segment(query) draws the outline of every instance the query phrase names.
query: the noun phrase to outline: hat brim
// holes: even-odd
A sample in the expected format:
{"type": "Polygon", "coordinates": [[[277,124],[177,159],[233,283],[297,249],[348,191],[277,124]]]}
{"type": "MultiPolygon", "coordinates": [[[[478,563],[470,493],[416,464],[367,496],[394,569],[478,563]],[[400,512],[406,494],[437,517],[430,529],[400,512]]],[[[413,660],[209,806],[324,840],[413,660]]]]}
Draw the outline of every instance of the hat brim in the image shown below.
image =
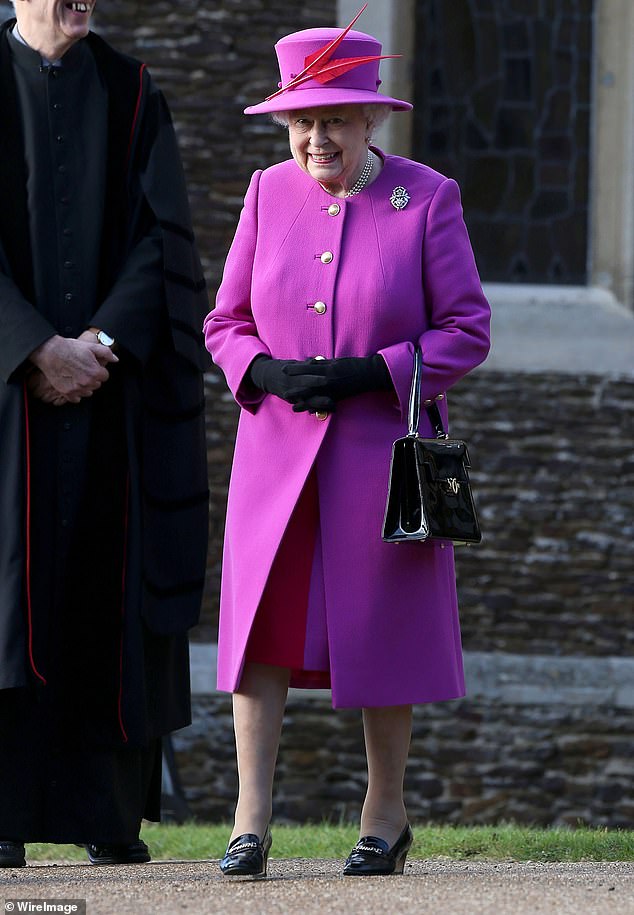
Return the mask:
{"type": "Polygon", "coordinates": [[[318,107],[331,107],[356,104],[361,105],[370,103],[390,105],[393,111],[409,111],[413,107],[411,103],[364,89],[317,87],[319,88],[296,89],[244,109],[244,114],[250,115],[295,110],[318,107]]]}

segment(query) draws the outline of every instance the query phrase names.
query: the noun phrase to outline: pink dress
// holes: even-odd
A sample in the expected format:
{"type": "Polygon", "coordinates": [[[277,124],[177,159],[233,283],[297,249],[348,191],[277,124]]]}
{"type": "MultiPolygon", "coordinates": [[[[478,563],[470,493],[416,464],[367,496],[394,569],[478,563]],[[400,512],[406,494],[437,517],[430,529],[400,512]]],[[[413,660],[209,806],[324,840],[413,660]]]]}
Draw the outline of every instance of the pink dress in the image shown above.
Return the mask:
{"type": "Polygon", "coordinates": [[[291,686],[330,688],[330,680],[326,614],[324,602],[315,600],[315,594],[323,594],[323,587],[319,589],[310,581],[323,575],[319,553],[315,550],[320,538],[318,494],[315,473],[310,473],[279,547],[250,633],[246,654],[247,661],[284,667],[291,669],[291,686]],[[311,592],[313,596],[309,626],[308,613],[311,592]]]}

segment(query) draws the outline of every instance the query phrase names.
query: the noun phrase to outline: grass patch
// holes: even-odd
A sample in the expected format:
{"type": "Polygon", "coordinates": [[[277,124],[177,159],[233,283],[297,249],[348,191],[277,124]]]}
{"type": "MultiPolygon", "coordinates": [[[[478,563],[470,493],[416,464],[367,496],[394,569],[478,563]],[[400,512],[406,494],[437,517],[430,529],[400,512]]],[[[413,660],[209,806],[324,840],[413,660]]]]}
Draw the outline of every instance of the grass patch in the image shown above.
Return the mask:
{"type": "Polygon", "coordinates": [[[478,859],[553,862],[598,861],[634,861],[634,831],[581,828],[535,828],[506,824],[499,826],[465,827],[427,826],[417,832],[414,853],[414,857],[433,857],[444,856],[456,859],[474,858],[478,859]]]}
{"type": "MultiPolygon", "coordinates": [[[[456,860],[472,859],[553,862],[597,861],[634,861],[634,831],[581,828],[575,829],[561,828],[543,829],[508,824],[499,826],[450,826],[420,825],[414,827],[415,842],[409,856],[418,859],[444,857],[456,860]]],[[[181,826],[144,824],[141,837],[148,843],[154,860],[171,859],[197,860],[222,857],[230,830],[229,825],[202,825],[190,823],[181,826]]],[[[325,824],[298,826],[273,825],[273,856],[280,858],[345,858],[359,835],[355,826],[325,824]]],[[[84,850],[68,845],[28,844],[27,855],[30,860],[63,861],[87,861],[84,850]]]]}

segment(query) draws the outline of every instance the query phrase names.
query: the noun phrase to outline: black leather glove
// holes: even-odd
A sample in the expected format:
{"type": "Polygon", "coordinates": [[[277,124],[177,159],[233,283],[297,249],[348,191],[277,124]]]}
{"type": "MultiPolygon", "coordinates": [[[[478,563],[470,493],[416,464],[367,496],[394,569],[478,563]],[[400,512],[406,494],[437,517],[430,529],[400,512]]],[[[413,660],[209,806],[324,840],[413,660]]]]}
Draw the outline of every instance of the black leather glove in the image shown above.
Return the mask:
{"type": "Polygon", "coordinates": [[[266,393],[270,393],[284,399],[291,388],[296,387],[296,383],[283,372],[285,366],[296,362],[296,360],[287,360],[275,359],[261,354],[252,363],[249,369],[249,376],[254,385],[266,393]]]}
{"type": "Polygon", "coordinates": [[[305,362],[287,366],[285,372],[290,378],[302,375],[307,379],[312,377],[310,396],[296,400],[293,409],[297,412],[304,410],[312,412],[316,409],[331,411],[327,406],[315,406],[317,397],[321,400],[328,399],[334,402],[365,392],[392,389],[392,382],[387,365],[379,354],[368,357],[343,357],[327,360],[312,361],[307,370],[305,362]]]}
{"type": "Polygon", "coordinates": [[[330,412],[334,407],[332,398],[320,396],[323,381],[321,377],[312,373],[313,366],[317,364],[313,359],[303,361],[274,359],[262,354],[254,360],[249,369],[249,376],[254,385],[264,392],[272,394],[292,404],[303,403],[317,396],[316,406],[303,406],[302,410],[309,409],[311,413],[321,409],[330,412]],[[292,375],[288,373],[291,366],[294,370],[292,375]]]}

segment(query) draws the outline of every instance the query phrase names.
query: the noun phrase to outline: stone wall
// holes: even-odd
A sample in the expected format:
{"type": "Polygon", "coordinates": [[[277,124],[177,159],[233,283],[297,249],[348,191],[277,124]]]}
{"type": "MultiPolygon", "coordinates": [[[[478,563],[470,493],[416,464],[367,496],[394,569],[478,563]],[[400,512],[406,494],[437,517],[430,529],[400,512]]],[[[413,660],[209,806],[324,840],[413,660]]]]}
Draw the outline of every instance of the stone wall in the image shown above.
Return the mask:
{"type": "Polygon", "coordinates": [[[473,479],[486,538],[480,547],[457,552],[465,646],[470,649],[566,655],[633,655],[634,643],[634,379],[546,374],[540,376],[481,372],[464,380],[450,396],[452,429],[468,441],[474,468],[473,479]]]}
{"type": "MultiPolygon", "coordinates": [[[[466,700],[415,707],[412,744],[405,783],[408,812],[414,822],[490,823],[512,820],[526,824],[589,825],[634,828],[634,658],[559,657],[466,651],[465,656],[466,700]]],[[[282,736],[275,787],[274,812],[275,821],[356,820],[367,784],[361,720],[358,710],[332,710],[328,691],[291,690],[282,736]]],[[[173,736],[190,812],[201,820],[231,819],[237,786],[230,696],[214,692],[217,646],[194,644],[191,651],[194,724],[173,736]]]]}
{"type": "MultiPolygon", "coordinates": [[[[483,824],[509,820],[527,824],[576,826],[580,823],[634,829],[634,710],[603,706],[508,703],[483,699],[443,703],[416,707],[410,758],[405,781],[406,803],[411,821],[483,824]]],[[[332,710],[327,699],[292,698],[288,703],[276,775],[274,809],[275,822],[357,820],[365,791],[366,773],[360,712],[352,710],[332,710]]],[[[198,697],[194,704],[195,724],[174,739],[186,796],[192,813],[201,820],[232,820],[237,784],[229,695],[198,697]]]]}

